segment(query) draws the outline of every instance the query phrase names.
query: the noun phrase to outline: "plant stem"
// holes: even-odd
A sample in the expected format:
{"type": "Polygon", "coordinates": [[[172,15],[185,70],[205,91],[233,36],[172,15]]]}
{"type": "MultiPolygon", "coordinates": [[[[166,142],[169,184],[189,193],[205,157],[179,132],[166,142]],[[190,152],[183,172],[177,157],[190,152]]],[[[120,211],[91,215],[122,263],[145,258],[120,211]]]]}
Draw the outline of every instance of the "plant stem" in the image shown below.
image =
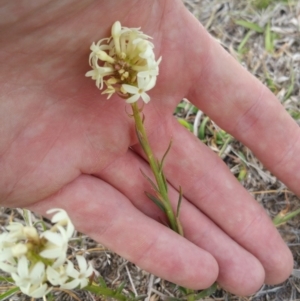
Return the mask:
{"type": "Polygon", "coordinates": [[[118,292],[115,290],[105,287],[101,287],[94,285],[90,285],[83,288],[85,290],[91,292],[95,294],[100,295],[107,297],[110,297],[117,300],[122,301],[127,301],[130,299],[124,295],[120,292],[118,292]]]}
{"type": "Polygon", "coordinates": [[[132,104],[133,116],[135,120],[136,128],[139,139],[143,149],[146,155],[150,166],[155,178],[161,198],[160,199],[163,203],[167,217],[169,221],[171,229],[180,234],[178,223],[177,221],[169,199],[167,189],[165,185],[165,182],[163,174],[159,167],[158,162],[154,156],[148,140],[142,118],[141,119],[140,111],[136,102],[132,104]]]}
{"type": "MultiPolygon", "coordinates": [[[[168,196],[168,193],[164,176],[161,165],[159,167],[159,162],[154,156],[148,140],[142,118],[141,117],[141,113],[136,102],[131,104],[133,112],[133,116],[135,121],[136,129],[139,140],[147,158],[150,166],[155,178],[157,186],[161,201],[165,210],[171,229],[182,236],[183,236],[183,231],[177,216],[176,218],[168,196]]],[[[186,288],[187,294],[187,301],[194,301],[194,291],[186,288]]]]}

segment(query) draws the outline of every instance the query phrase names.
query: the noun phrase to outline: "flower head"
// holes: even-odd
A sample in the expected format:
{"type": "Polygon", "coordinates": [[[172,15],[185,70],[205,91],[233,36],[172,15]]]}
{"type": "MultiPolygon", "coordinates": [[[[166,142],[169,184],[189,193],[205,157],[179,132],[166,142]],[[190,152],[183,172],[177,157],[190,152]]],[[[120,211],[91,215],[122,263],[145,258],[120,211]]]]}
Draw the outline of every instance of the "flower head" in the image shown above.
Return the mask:
{"type": "Polygon", "coordinates": [[[20,223],[11,223],[5,228],[9,231],[0,234],[0,269],[10,274],[15,283],[23,293],[34,298],[39,298],[45,296],[52,288],[52,286],[57,286],[63,288],[71,288],[79,286],[82,288],[87,285],[89,281],[88,277],[93,273],[93,269],[85,260],[83,256],[77,256],[79,270],[75,269],[73,264],[67,258],[68,243],[73,234],[75,229],[67,213],[61,209],[52,209],[47,212],[49,214],[54,213],[51,220],[54,224],[49,230],[39,233],[35,227],[31,226],[25,226],[20,223]]]}
{"type": "Polygon", "coordinates": [[[127,99],[128,103],[136,102],[140,97],[146,103],[150,101],[149,95],[145,93],[154,87],[159,71],[158,67],[161,60],[161,56],[156,62],[153,50],[154,46],[148,39],[152,38],[146,35],[138,28],[132,28],[122,27],[120,22],[118,21],[113,24],[111,31],[111,37],[102,39],[96,43],[93,42],[90,48],[91,52],[89,58],[89,62],[92,69],[86,73],[86,76],[91,78],[96,81],[96,86],[102,90],[105,84],[106,88],[102,94],[108,94],[109,99],[115,92],[121,97],[127,99]]]}

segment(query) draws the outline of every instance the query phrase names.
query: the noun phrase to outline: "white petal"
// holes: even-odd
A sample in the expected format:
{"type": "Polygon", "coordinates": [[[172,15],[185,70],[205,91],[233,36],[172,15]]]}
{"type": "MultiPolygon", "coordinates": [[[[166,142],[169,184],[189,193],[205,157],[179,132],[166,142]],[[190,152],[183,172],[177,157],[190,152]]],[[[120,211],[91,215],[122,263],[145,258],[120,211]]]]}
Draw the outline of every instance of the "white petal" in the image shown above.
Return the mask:
{"type": "Polygon", "coordinates": [[[136,94],[132,96],[127,99],[126,98],[126,103],[133,103],[137,101],[140,97],[140,94],[136,94]]]}
{"type": "Polygon", "coordinates": [[[14,256],[13,255],[11,248],[10,250],[10,248],[6,248],[3,250],[4,249],[0,250],[1,254],[0,252],[0,261],[4,261],[14,256]]]}
{"type": "Polygon", "coordinates": [[[85,274],[86,277],[90,277],[94,272],[94,267],[93,269],[92,265],[89,265],[89,266],[85,274]]]}
{"type": "Polygon", "coordinates": [[[131,85],[125,84],[123,84],[122,87],[127,93],[134,94],[138,93],[139,89],[136,87],[131,85]]]}
{"type": "Polygon", "coordinates": [[[79,272],[75,269],[73,264],[72,262],[68,260],[68,262],[66,270],[66,274],[71,277],[74,278],[78,278],[79,276],[79,272]]]}
{"type": "Polygon", "coordinates": [[[137,77],[138,89],[140,89],[144,90],[146,86],[147,86],[150,81],[150,77],[149,76],[147,77],[137,77]]]}
{"type": "Polygon", "coordinates": [[[66,250],[65,250],[60,253],[62,253],[60,257],[58,257],[56,261],[53,263],[53,267],[55,268],[59,267],[65,263],[66,257],[66,250]]]}
{"type": "Polygon", "coordinates": [[[42,233],[41,237],[43,237],[47,239],[47,240],[53,244],[57,245],[58,246],[62,245],[64,240],[63,239],[62,235],[58,233],[55,233],[51,231],[44,231],[46,232],[42,233]]]}
{"type": "Polygon", "coordinates": [[[66,211],[62,209],[56,208],[52,209],[51,209],[46,212],[48,214],[52,214],[50,213],[58,212],[52,216],[51,221],[52,223],[56,223],[60,221],[67,220],[69,220],[69,217],[66,211]]]}
{"type": "Polygon", "coordinates": [[[59,277],[59,273],[53,268],[50,266],[48,266],[46,271],[48,282],[49,280],[52,285],[57,285],[57,281],[56,281],[59,277]]]}
{"type": "Polygon", "coordinates": [[[83,256],[77,255],[76,257],[76,261],[77,260],[80,272],[83,273],[87,270],[87,264],[86,260],[83,256]]]}
{"type": "Polygon", "coordinates": [[[75,279],[70,282],[62,284],[61,287],[62,289],[66,289],[70,290],[75,288],[80,284],[80,280],[79,279],[75,279]]]}
{"type": "Polygon", "coordinates": [[[62,254],[62,250],[63,252],[62,248],[58,247],[54,248],[50,248],[46,249],[39,253],[39,255],[45,258],[54,259],[60,257],[62,254]]]}
{"type": "Polygon", "coordinates": [[[95,70],[91,70],[89,71],[84,75],[87,77],[93,77],[95,74],[95,70]]]}
{"type": "Polygon", "coordinates": [[[29,263],[26,257],[25,256],[21,256],[21,257],[18,262],[18,270],[17,270],[19,275],[21,278],[25,278],[29,276],[28,263],[29,263]]]}
{"type": "Polygon", "coordinates": [[[156,83],[156,76],[152,76],[151,78],[150,76],[150,80],[144,90],[147,91],[151,90],[155,85],[156,83]]]}
{"type": "Polygon", "coordinates": [[[67,234],[68,239],[70,239],[73,235],[75,231],[75,228],[72,222],[70,221],[67,226],[66,234],[67,234]]]}
{"type": "Polygon", "coordinates": [[[8,273],[13,273],[17,272],[17,267],[3,262],[0,262],[0,269],[8,273]]]}
{"type": "Polygon", "coordinates": [[[30,273],[31,283],[34,284],[41,284],[44,279],[45,273],[45,265],[41,262],[37,262],[34,266],[30,273]]]}
{"type": "Polygon", "coordinates": [[[89,281],[87,278],[84,278],[80,280],[80,288],[83,288],[88,285],[89,281]]]}
{"type": "Polygon", "coordinates": [[[145,103],[147,103],[151,100],[150,99],[149,95],[144,92],[141,94],[141,97],[145,103]]]}
{"type": "Polygon", "coordinates": [[[44,284],[40,286],[31,292],[30,291],[30,296],[34,298],[41,298],[50,292],[51,288],[49,290],[47,284],[44,284]]]}

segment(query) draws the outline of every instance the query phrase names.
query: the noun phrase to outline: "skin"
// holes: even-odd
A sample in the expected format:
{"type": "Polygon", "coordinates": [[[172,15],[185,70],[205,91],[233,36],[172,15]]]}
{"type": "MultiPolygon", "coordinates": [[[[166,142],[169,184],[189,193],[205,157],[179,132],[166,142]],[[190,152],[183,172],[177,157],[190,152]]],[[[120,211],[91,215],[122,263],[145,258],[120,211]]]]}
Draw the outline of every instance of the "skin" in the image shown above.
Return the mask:
{"type": "Polygon", "coordinates": [[[3,63],[0,72],[1,93],[0,98],[0,200],[3,207],[26,207],[44,215],[49,208],[63,208],[68,212],[76,228],[143,268],[165,279],[193,289],[206,288],[217,280],[222,287],[235,294],[248,295],[258,290],[263,283],[275,284],[283,281],[290,275],[293,263],[292,255],[264,211],[232,175],[223,162],[195,137],[178,124],[171,114],[180,100],[186,97],[209,116],[220,126],[248,146],[270,171],[296,193],[300,194],[300,158],[300,135],[298,126],[289,116],[272,93],[225,52],[184,7],[180,0],[135,1],[131,0],[93,1],[89,0],[75,1],[23,0],[18,2],[2,0],[0,4],[0,59],[3,63]],[[180,218],[185,232],[185,239],[161,224],[161,212],[144,196],[144,191],[151,191],[149,184],[141,175],[140,168],[150,175],[148,164],[144,160],[135,135],[133,119],[128,116],[130,109],[118,96],[107,100],[95,86],[94,82],[84,76],[88,69],[89,44],[110,35],[110,27],[117,19],[126,27],[141,27],[144,32],[154,38],[156,56],[163,56],[157,84],[150,92],[151,102],[144,106],[145,124],[156,157],[161,158],[172,136],[173,144],[165,163],[165,171],[170,187],[170,197],[176,206],[179,185],[183,187],[184,197],[180,218]]]}

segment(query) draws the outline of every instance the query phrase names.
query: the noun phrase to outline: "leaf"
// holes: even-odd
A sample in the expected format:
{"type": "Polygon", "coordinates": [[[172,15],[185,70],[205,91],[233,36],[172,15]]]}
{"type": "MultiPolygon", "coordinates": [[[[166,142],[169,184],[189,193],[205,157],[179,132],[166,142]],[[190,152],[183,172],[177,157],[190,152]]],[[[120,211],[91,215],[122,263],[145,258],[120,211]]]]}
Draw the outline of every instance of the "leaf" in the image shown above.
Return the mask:
{"type": "Polygon", "coordinates": [[[138,127],[135,127],[136,135],[138,139],[139,143],[142,147],[144,152],[147,154],[147,150],[146,152],[144,145],[143,137],[140,132],[137,128],[138,127]]]}
{"type": "Polygon", "coordinates": [[[264,32],[263,28],[258,25],[255,23],[250,22],[245,20],[236,20],[234,21],[236,24],[248,29],[254,30],[255,32],[262,33],[264,32]]]}
{"type": "Polygon", "coordinates": [[[199,129],[199,136],[198,134],[199,138],[203,141],[205,138],[205,130],[208,120],[209,122],[209,117],[205,117],[202,122],[199,129]]]}
{"type": "Polygon", "coordinates": [[[106,288],[107,286],[105,281],[103,277],[101,276],[99,276],[98,279],[100,286],[106,288]]]}
{"type": "Polygon", "coordinates": [[[163,204],[159,199],[147,192],[145,192],[146,196],[151,200],[165,213],[165,209],[163,204]]]}
{"type": "Polygon", "coordinates": [[[180,118],[176,119],[178,120],[178,122],[190,131],[192,132],[193,130],[193,126],[184,119],[180,118]]]}
{"type": "Polygon", "coordinates": [[[217,289],[217,283],[214,283],[212,286],[207,289],[201,291],[200,293],[195,295],[194,299],[195,301],[198,300],[202,299],[213,294],[217,289]]]}
{"type": "Polygon", "coordinates": [[[295,74],[292,68],[291,71],[291,82],[284,97],[284,101],[288,99],[291,95],[294,89],[295,78],[295,74]]]}
{"type": "Polygon", "coordinates": [[[182,201],[182,197],[183,193],[182,195],[182,189],[180,185],[179,188],[179,197],[177,205],[176,216],[178,219],[179,215],[180,209],[182,201]]]}
{"type": "Polygon", "coordinates": [[[155,183],[140,169],[140,170],[142,174],[149,182],[153,188],[156,192],[159,192],[159,190],[155,183]]]}
{"type": "Polygon", "coordinates": [[[15,287],[13,288],[8,290],[4,293],[0,295],[0,300],[2,300],[0,301],[5,300],[16,293],[20,291],[21,290],[17,287],[15,287]]]}
{"type": "Polygon", "coordinates": [[[251,36],[252,34],[253,36],[254,31],[250,30],[245,36],[239,45],[237,49],[238,53],[242,54],[244,49],[244,47],[247,42],[251,36]]]}
{"type": "Polygon", "coordinates": [[[281,212],[273,218],[273,223],[276,227],[281,225],[285,223],[297,215],[300,214],[300,208],[287,214],[284,214],[281,212]]]}
{"type": "Polygon", "coordinates": [[[118,287],[116,290],[116,293],[120,294],[120,292],[121,294],[125,286],[125,282],[122,282],[118,287]]]}
{"type": "Polygon", "coordinates": [[[166,178],[163,172],[161,172],[161,174],[164,186],[167,193],[168,193],[168,187],[167,183],[166,178]]]}
{"type": "Polygon", "coordinates": [[[172,139],[171,139],[167,149],[163,156],[161,161],[159,165],[159,172],[163,171],[162,170],[164,161],[166,157],[169,152],[172,145],[172,139]]]}
{"type": "Polygon", "coordinates": [[[272,53],[274,52],[274,48],[273,39],[274,38],[271,32],[270,26],[270,22],[269,22],[266,27],[265,34],[265,47],[266,51],[272,53]]]}

